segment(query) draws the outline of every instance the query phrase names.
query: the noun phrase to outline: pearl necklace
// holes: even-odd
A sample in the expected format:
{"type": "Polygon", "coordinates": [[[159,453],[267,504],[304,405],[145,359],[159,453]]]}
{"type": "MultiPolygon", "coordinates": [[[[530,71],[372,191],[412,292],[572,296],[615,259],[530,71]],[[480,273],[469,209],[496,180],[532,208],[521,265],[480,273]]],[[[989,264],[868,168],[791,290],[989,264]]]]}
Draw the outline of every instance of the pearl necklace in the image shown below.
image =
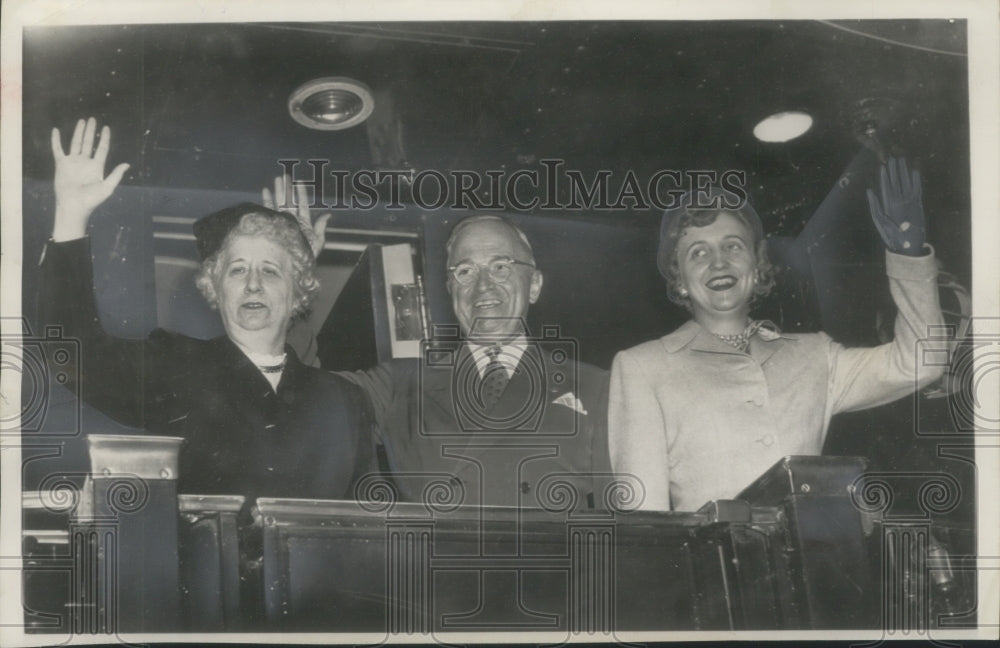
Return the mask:
{"type": "Polygon", "coordinates": [[[745,331],[739,334],[732,334],[728,335],[720,334],[713,334],[718,338],[727,344],[742,352],[746,352],[749,346],[749,337],[745,329],[745,331]]]}
{"type": "Polygon", "coordinates": [[[744,353],[748,352],[750,340],[763,326],[774,330],[778,329],[774,324],[766,320],[750,320],[747,324],[742,332],[738,334],[712,334],[727,344],[744,353]]]}

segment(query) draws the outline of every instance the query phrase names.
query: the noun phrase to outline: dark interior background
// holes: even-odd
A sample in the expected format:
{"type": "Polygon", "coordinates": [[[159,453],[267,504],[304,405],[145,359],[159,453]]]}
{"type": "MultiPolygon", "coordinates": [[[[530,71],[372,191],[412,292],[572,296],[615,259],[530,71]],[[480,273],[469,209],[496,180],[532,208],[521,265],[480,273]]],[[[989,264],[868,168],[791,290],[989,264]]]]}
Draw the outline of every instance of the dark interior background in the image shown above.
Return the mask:
{"type": "MultiPolygon", "coordinates": [[[[52,172],[48,133],[54,124],[67,136],[78,116],[94,115],[114,129],[110,166],[123,160],[133,164],[124,184],[134,197],[125,214],[110,205],[105,218],[120,217],[127,235],[141,240],[154,215],[197,217],[238,197],[253,197],[280,169],[278,159],[326,159],[328,170],[541,170],[540,160],[555,158],[590,178],[599,170],[610,170],[613,194],[629,170],[643,183],[658,170],[742,170],[769,235],[797,236],[860,149],[852,119],[858,102],[871,98],[895,100],[899,109],[882,137],[922,168],[931,238],[944,264],[969,285],[968,97],[964,22],[895,20],[842,22],[784,21],[163,25],[31,28],[24,35],[24,176],[41,182],[29,203],[50,203],[41,193],[52,172]],[[376,96],[376,111],[366,125],[329,133],[306,129],[288,117],[288,94],[304,81],[321,76],[350,76],[367,84],[376,96]],[[811,132],[786,144],[761,143],[752,136],[752,127],[769,113],[803,109],[815,118],[811,132]]],[[[532,314],[534,324],[555,324],[580,341],[585,360],[607,367],[615,351],[669,331],[687,317],[667,302],[653,263],[659,209],[537,210],[513,214],[531,233],[548,283],[532,314]]],[[[842,340],[859,343],[874,340],[873,313],[882,292],[843,284],[854,279],[879,287],[880,251],[860,185],[875,181],[872,169],[841,208],[830,263],[849,266],[825,293],[851,293],[834,321],[823,321],[809,279],[789,272],[778,312],[765,313],[790,328],[823,328],[842,340]]],[[[337,209],[332,226],[399,229],[448,227],[457,217],[450,209],[391,211],[379,208],[362,212],[337,209]]],[[[437,294],[443,270],[430,248],[426,271],[435,319],[448,319],[450,309],[437,294]]],[[[37,217],[24,227],[29,254],[48,232],[37,217]]],[[[156,315],[132,313],[117,318],[152,325],[156,315]]],[[[313,171],[304,162],[296,172],[307,178],[313,171]]]]}
{"type": "MultiPolygon", "coordinates": [[[[107,328],[121,335],[141,335],[159,323],[206,334],[215,326],[193,300],[167,309],[177,289],[152,262],[155,256],[194,260],[194,242],[163,236],[189,220],[257,193],[281,170],[278,159],[326,159],[328,170],[540,170],[540,160],[555,158],[588,177],[608,169],[615,189],[630,170],[643,182],[659,170],[742,170],[768,234],[794,240],[818,211],[822,222],[804,264],[786,268],[776,293],[760,305],[760,313],[793,330],[825,330],[846,344],[875,344],[875,311],[888,305],[880,243],[870,222],[863,191],[876,180],[876,163],[858,137],[858,106],[864,101],[894,106],[879,125],[885,146],[912,159],[922,172],[930,238],[944,266],[971,285],[967,33],[962,20],[891,20],[887,21],[787,21],[343,23],[132,25],[26,29],[24,36],[23,96],[24,234],[25,260],[37,259],[49,231],[52,207],[49,132],[55,124],[67,139],[77,117],[93,115],[114,129],[108,169],[122,160],[133,164],[122,187],[93,223],[98,295],[107,328]],[[377,108],[366,125],[332,133],[309,130],[292,121],[285,106],[290,92],[306,80],[326,76],[351,76],[371,87],[377,108]],[[782,145],[758,142],[751,129],[763,117],[782,110],[804,110],[815,119],[807,135],[782,145]]],[[[582,359],[608,368],[615,351],[669,332],[687,317],[668,302],[654,263],[659,210],[510,210],[532,239],[546,280],[542,298],[531,310],[531,326],[558,324],[564,335],[578,340],[582,359]]],[[[435,321],[452,318],[443,287],[443,240],[462,210],[387,209],[383,204],[367,211],[336,209],[330,228],[422,233],[426,287],[435,321]]],[[[334,287],[356,256],[344,252],[325,259],[334,287]]],[[[25,313],[31,313],[35,281],[30,260],[24,268],[25,313]]]]}

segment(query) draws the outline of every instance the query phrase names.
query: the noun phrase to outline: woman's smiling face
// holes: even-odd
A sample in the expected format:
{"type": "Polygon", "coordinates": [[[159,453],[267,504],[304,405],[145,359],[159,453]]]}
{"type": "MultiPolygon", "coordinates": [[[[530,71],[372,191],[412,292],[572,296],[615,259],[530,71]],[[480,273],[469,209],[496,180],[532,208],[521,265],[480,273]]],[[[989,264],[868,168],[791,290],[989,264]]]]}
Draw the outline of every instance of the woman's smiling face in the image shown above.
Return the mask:
{"type": "Polygon", "coordinates": [[[681,283],[688,294],[695,319],[704,326],[710,322],[731,321],[742,323],[748,314],[755,286],[756,264],[753,236],[748,227],[734,213],[721,211],[713,222],[702,227],[687,227],[678,241],[676,251],[681,283]]]}

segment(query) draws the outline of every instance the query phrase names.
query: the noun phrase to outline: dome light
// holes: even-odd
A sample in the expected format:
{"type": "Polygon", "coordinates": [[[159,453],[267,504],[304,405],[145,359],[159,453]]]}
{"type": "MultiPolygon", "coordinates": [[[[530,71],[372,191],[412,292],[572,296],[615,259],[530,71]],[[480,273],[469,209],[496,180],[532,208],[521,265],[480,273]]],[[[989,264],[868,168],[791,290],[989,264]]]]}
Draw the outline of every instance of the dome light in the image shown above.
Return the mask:
{"type": "Polygon", "coordinates": [[[760,122],[753,129],[754,137],[763,142],[787,142],[804,134],[812,127],[813,119],[809,114],[799,111],[786,111],[771,115],[760,122]]]}
{"type": "Polygon", "coordinates": [[[345,77],[326,77],[312,80],[298,87],[289,97],[288,108],[293,119],[300,124],[309,128],[319,130],[342,130],[364,122],[374,110],[374,100],[371,90],[361,82],[345,77]]]}

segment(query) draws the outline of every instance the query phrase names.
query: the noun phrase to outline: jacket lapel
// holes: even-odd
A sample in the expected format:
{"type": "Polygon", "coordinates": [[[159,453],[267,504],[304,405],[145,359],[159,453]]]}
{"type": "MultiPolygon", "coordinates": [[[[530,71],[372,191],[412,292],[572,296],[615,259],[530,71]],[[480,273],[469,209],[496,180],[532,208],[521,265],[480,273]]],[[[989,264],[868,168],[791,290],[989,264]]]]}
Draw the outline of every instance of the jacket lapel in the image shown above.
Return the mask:
{"type": "MultiPolygon", "coordinates": [[[[243,420],[248,432],[263,434],[270,419],[274,419],[273,410],[277,405],[277,398],[268,381],[239,348],[227,336],[214,339],[220,360],[220,377],[228,383],[219,387],[229,391],[239,417],[243,420]]],[[[283,383],[286,377],[282,375],[283,383]]]]}
{"type": "MultiPolygon", "coordinates": [[[[285,350],[285,366],[276,390],[275,390],[280,398],[285,392],[293,392],[298,391],[304,376],[306,368],[298,359],[294,351],[291,346],[286,345],[285,350]]],[[[270,387],[270,385],[257,368],[251,366],[254,372],[270,387]]]]}
{"type": "Polygon", "coordinates": [[[784,346],[785,340],[780,337],[776,339],[767,341],[761,340],[758,335],[751,340],[750,347],[751,355],[758,364],[762,366],[778,351],[784,346]]]}

